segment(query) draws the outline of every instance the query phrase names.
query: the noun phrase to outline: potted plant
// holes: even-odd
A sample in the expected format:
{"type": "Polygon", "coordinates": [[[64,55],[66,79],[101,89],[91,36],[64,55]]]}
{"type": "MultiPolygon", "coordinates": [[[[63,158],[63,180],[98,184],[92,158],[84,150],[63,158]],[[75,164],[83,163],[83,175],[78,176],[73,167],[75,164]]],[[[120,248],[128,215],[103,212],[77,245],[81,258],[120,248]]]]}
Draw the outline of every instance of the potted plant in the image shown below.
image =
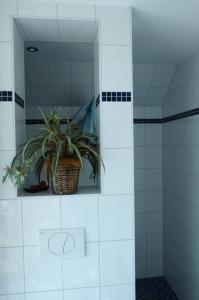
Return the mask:
{"type": "Polygon", "coordinates": [[[10,166],[6,167],[5,175],[3,178],[3,183],[8,178],[10,178],[15,186],[19,187],[24,183],[28,173],[34,171],[40,184],[40,178],[42,170],[46,170],[47,179],[52,189],[53,193],[58,194],[72,194],[77,192],[80,169],[84,167],[84,158],[90,163],[93,172],[89,175],[95,179],[97,173],[99,162],[102,162],[100,155],[97,149],[96,139],[95,135],[86,133],[80,128],[60,112],[46,114],[41,110],[45,124],[41,126],[37,134],[20,147],[19,151],[14,158],[10,166]]]}

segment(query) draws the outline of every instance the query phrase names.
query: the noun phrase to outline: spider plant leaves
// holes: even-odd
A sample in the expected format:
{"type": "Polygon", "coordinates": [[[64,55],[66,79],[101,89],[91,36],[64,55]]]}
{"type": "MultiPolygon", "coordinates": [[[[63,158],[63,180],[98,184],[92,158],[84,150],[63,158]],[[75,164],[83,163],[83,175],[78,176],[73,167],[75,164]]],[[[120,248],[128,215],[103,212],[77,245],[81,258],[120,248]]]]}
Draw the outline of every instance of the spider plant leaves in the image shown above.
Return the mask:
{"type": "Polygon", "coordinates": [[[83,132],[81,128],[65,115],[62,115],[60,111],[59,112],[45,113],[40,109],[44,120],[44,124],[42,124],[36,135],[21,145],[20,150],[14,158],[10,166],[6,167],[3,181],[9,178],[13,181],[14,185],[19,186],[24,183],[24,181],[30,171],[32,171],[32,165],[34,165],[34,171],[40,183],[41,174],[46,162],[47,179],[54,184],[54,182],[58,166],[61,159],[73,158],[79,160],[82,169],[84,166],[84,160],[87,160],[91,166],[92,171],[90,175],[94,180],[98,171],[99,163],[100,161],[104,167],[104,165],[98,150],[97,143],[97,138],[95,135],[83,132]],[[61,122],[64,119],[64,122],[61,122]]]}

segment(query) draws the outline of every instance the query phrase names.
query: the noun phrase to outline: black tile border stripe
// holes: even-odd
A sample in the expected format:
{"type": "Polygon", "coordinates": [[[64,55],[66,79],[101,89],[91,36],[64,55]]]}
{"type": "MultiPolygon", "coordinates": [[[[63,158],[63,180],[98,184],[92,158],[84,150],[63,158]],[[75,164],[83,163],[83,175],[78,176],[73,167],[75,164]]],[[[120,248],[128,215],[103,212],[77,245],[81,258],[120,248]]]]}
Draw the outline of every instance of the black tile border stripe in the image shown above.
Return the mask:
{"type": "Polygon", "coordinates": [[[134,121],[134,124],[162,124],[162,119],[140,119],[136,118],[132,121],[134,121]]]}
{"type": "Polygon", "coordinates": [[[12,91],[0,91],[0,102],[11,102],[12,100],[12,91]]]}
{"type": "Polygon", "coordinates": [[[162,118],[150,118],[152,119],[146,118],[134,118],[133,123],[136,124],[162,124],[173,121],[185,118],[191,117],[197,115],[199,115],[199,108],[195,108],[195,109],[190,110],[180,113],[166,117],[162,118]]]}
{"type": "Polygon", "coordinates": [[[16,92],[15,95],[15,101],[20,107],[24,109],[25,105],[24,101],[16,92]]]}
{"type": "Polygon", "coordinates": [[[131,92],[112,92],[108,91],[110,92],[102,92],[102,102],[131,102],[131,92]]]}

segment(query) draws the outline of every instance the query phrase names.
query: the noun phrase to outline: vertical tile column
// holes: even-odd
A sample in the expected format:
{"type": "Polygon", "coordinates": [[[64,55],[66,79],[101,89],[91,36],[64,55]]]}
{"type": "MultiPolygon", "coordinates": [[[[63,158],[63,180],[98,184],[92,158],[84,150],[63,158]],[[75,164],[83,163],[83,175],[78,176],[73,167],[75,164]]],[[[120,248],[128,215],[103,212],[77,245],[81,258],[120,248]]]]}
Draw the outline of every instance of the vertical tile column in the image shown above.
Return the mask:
{"type": "Polygon", "coordinates": [[[134,290],[134,229],[133,164],[133,156],[132,123],[133,118],[132,109],[132,46],[131,31],[132,25],[130,8],[123,7],[96,6],[96,17],[99,21],[100,25],[100,45],[101,87],[101,141],[103,158],[105,166],[105,172],[102,171],[102,195],[99,201],[100,248],[100,280],[103,287],[101,290],[101,299],[119,299],[123,298],[127,300],[135,299],[134,290]]]}
{"type": "Polygon", "coordinates": [[[6,164],[9,164],[13,156],[15,147],[14,136],[14,119],[13,84],[13,72],[12,49],[12,33],[11,16],[17,14],[17,3],[12,2],[2,1],[0,4],[0,26],[2,29],[0,33],[0,74],[1,72],[0,80],[0,199],[9,199],[15,197],[15,191],[10,182],[8,182],[4,185],[2,185],[2,178],[6,164]]]}

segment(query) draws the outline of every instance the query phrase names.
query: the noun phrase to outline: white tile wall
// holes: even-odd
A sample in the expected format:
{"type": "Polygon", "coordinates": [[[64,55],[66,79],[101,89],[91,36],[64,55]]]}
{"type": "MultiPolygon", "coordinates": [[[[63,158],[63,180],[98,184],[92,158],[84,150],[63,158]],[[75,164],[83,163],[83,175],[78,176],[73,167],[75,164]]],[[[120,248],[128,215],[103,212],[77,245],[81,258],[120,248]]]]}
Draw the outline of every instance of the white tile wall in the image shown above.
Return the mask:
{"type": "Polygon", "coordinates": [[[130,16],[131,10],[127,7],[117,7],[97,6],[96,13],[96,15],[97,19],[101,19],[101,43],[104,44],[130,45],[131,43],[131,20],[130,16]]]}
{"type": "Polygon", "coordinates": [[[49,299],[50,300],[55,300],[53,299],[62,300],[63,298],[62,291],[53,291],[49,292],[43,292],[31,293],[27,293],[26,295],[26,299],[29,300],[41,300],[45,298],[49,299]]]}
{"type": "Polygon", "coordinates": [[[133,277],[132,277],[134,265],[132,253],[133,251],[133,246],[132,241],[115,241],[111,242],[105,242],[100,244],[100,272],[101,284],[104,285],[124,284],[128,284],[133,282],[133,277]]]}
{"type": "Polygon", "coordinates": [[[122,299],[124,296],[124,299],[129,300],[133,299],[134,296],[132,292],[132,285],[122,285],[124,286],[106,287],[102,288],[101,295],[101,299],[104,300],[112,300],[110,299],[118,300],[122,299]]]}
{"type": "Polygon", "coordinates": [[[25,277],[25,288],[26,292],[43,291],[58,290],[62,288],[62,266],[60,260],[42,260],[39,256],[39,250],[37,246],[33,247],[24,247],[24,255],[25,277]]]}
{"type": "Polygon", "coordinates": [[[102,91],[131,91],[132,87],[131,60],[132,55],[130,46],[123,46],[101,45],[101,60],[102,66],[101,64],[102,80],[102,91]]]}
{"type": "Polygon", "coordinates": [[[1,3],[0,1],[0,28],[3,28],[3,30],[1,30],[0,37],[0,41],[11,41],[12,35],[11,16],[17,15],[17,3],[15,2],[2,1],[1,3]]]}
{"type": "Polygon", "coordinates": [[[132,192],[132,164],[131,166],[132,158],[132,153],[131,149],[124,149],[120,148],[122,149],[104,149],[103,154],[103,159],[105,167],[105,170],[103,178],[103,193],[106,194],[131,194],[132,192]],[[118,184],[118,179],[120,179],[120,184],[118,184]]]}
{"type": "Polygon", "coordinates": [[[1,102],[0,105],[0,138],[1,142],[0,149],[1,151],[10,150],[14,150],[14,126],[13,122],[14,120],[13,111],[13,107],[12,102],[6,103],[8,102],[1,102]],[[8,130],[9,134],[5,134],[6,130],[8,130]]]}
{"type": "MultiPolygon", "coordinates": [[[[81,299],[94,300],[104,299],[115,300],[123,298],[129,300],[134,298],[134,240],[132,234],[134,228],[133,211],[133,193],[132,150],[132,145],[128,144],[115,143],[113,149],[103,149],[104,160],[107,167],[106,180],[102,180],[104,194],[102,200],[92,196],[62,197],[32,197],[13,199],[7,204],[2,201],[0,212],[5,221],[6,229],[2,226],[0,230],[0,300],[24,300],[24,289],[26,299],[31,300],[50,299],[55,298],[60,299],[77,300],[81,299]],[[63,226],[71,227],[82,226],[86,228],[87,236],[89,241],[86,245],[86,255],[85,259],[60,261],[40,260],[38,252],[38,230],[42,228],[59,228],[63,226]],[[123,218],[116,233],[116,227],[119,216],[118,209],[123,218]],[[108,227],[108,218],[112,218],[112,227],[108,227]],[[99,234],[105,241],[99,241],[99,234]],[[120,177],[122,178],[120,185],[117,184],[120,177]],[[108,203],[105,202],[106,197],[110,197],[108,203]],[[107,221],[107,231],[104,225],[107,221]],[[14,231],[16,237],[12,238],[14,231]],[[21,202],[20,207],[17,201],[21,202]],[[7,239],[5,244],[5,234],[7,239]]],[[[108,18],[107,12],[111,13],[111,7],[104,11],[101,7],[98,11],[103,31],[100,47],[102,51],[101,72],[102,90],[132,91],[132,64],[130,11],[126,8],[116,8],[111,24],[108,18]],[[119,12],[124,21],[118,23],[117,17],[119,12]],[[112,35],[113,30],[117,30],[120,35],[112,35]]],[[[89,18],[95,18],[96,7],[89,5],[74,5],[66,3],[58,3],[56,13],[54,3],[36,3],[32,1],[18,1],[18,15],[23,16],[39,17],[38,16],[50,17],[55,15],[80,19],[89,18]]],[[[1,18],[0,23],[6,24],[7,29],[0,37],[8,41],[0,44],[0,70],[4,70],[0,82],[0,90],[12,90],[12,75],[10,32],[8,24],[9,15],[14,13],[16,6],[10,7],[6,1],[5,12],[5,20],[1,18]]],[[[43,77],[35,81],[36,74],[28,76],[34,80],[35,87],[28,88],[29,94],[38,96],[38,88],[43,96],[47,95],[49,103],[55,95],[62,93],[61,89],[49,95],[48,88],[44,89],[40,84],[48,84],[52,81],[56,88],[62,85],[62,74],[65,83],[68,79],[68,71],[60,70],[60,63],[51,68],[47,67],[47,71],[38,70],[43,77]],[[56,79],[52,75],[52,71],[55,67],[60,71],[56,79]]],[[[8,148],[0,152],[0,176],[5,165],[13,155],[13,149],[8,148]]],[[[0,185],[0,199],[15,198],[12,186],[9,181],[5,186],[0,185]]],[[[75,84],[86,87],[90,74],[81,71],[81,66],[76,66],[79,77],[75,84]]],[[[48,21],[45,37],[42,29],[40,37],[46,39],[53,34],[56,41],[55,20],[52,27],[48,21]]],[[[128,134],[123,141],[130,139],[127,122],[123,128],[128,134]]],[[[40,30],[43,22],[39,21],[33,29],[40,30]]],[[[85,47],[84,59],[87,61],[89,49],[85,47]]],[[[90,90],[81,92],[87,97],[92,94],[90,90]]],[[[31,28],[24,32],[28,39],[31,28]]],[[[129,125],[132,118],[128,111],[129,125]]],[[[73,90],[71,95],[78,97],[73,90]]],[[[126,108],[123,112],[127,118],[126,108]]],[[[39,116],[35,110],[35,117],[39,116]]],[[[64,27],[60,21],[60,27],[64,27]]]]}
{"type": "Polygon", "coordinates": [[[126,196],[120,195],[122,196],[101,196],[99,205],[100,221],[100,240],[102,241],[111,240],[132,239],[133,235],[132,212],[133,214],[132,200],[132,196],[126,196]]]}
{"type": "Polygon", "coordinates": [[[64,289],[80,288],[93,287],[99,286],[99,244],[97,243],[90,243],[86,244],[86,256],[84,259],[68,260],[64,260],[63,263],[63,279],[64,289]]]}
{"type": "Polygon", "coordinates": [[[64,291],[64,300],[80,300],[84,299],[91,300],[99,300],[100,298],[99,289],[97,288],[86,288],[82,289],[78,289],[68,290],[64,291]]]}
{"type": "Polygon", "coordinates": [[[0,262],[1,266],[0,271],[0,294],[19,293],[23,293],[24,291],[24,287],[23,256],[23,249],[19,247],[16,248],[14,247],[10,248],[0,248],[0,262]]]}
{"type": "Polygon", "coordinates": [[[103,147],[106,148],[130,148],[132,145],[132,141],[131,139],[132,135],[132,131],[131,124],[132,126],[131,109],[131,104],[130,102],[128,103],[117,103],[115,106],[115,103],[105,103],[105,105],[103,105],[102,112],[102,132],[103,130],[102,136],[103,140],[102,138],[103,147]],[[111,124],[115,124],[112,127],[111,124]]]}
{"type": "Polygon", "coordinates": [[[11,90],[12,90],[13,86],[12,81],[12,62],[11,58],[12,58],[11,42],[1,42],[0,45],[0,70],[4,70],[3,75],[0,79],[0,90],[6,90],[4,91],[11,90]]]}
{"type": "MultiPolygon", "coordinates": [[[[160,276],[163,274],[162,267],[162,256],[163,252],[162,247],[162,239],[163,235],[162,228],[162,192],[162,139],[161,124],[134,124],[134,140],[135,146],[134,150],[135,182],[135,214],[136,254],[136,274],[137,278],[140,278],[160,276]],[[158,267],[158,262],[160,263],[158,267]]],[[[161,109],[154,107],[136,107],[134,114],[134,118],[161,118],[161,109]]]]}
{"type": "Polygon", "coordinates": [[[39,229],[55,228],[59,228],[61,220],[60,219],[60,199],[52,196],[48,198],[44,197],[35,197],[25,198],[22,200],[23,210],[24,237],[24,245],[38,245],[38,233],[39,229]]]}
{"type": "MultiPolygon", "coordinates": [[[[164,124],[163,129],[163,180],[164,196],[163,200],[164,224],[164,240],[163,244],[164,258],[164,271],[167,278],[176,292],[179,298],[185,300],[198,298],[198,286],[197,282],[198,274],[198,246],[198,197],[199,193],[198,186],[198,139],[194,137],[199,128],[198,116],[178,120],[164,124]]],[[[198,60],[198,53],[177,67],[174,76],[172,86],[164,104],[163,111],[164,115],[170,115],[178,113],[198,107],[198,77],[199,73],[198,60]]],[[[150,262],[155,269],[158,262],[150,262]]]]}
{"type": "Polygon", "coordinates": [[[71,198],[67,199],[65,197],[61,199],[62,215],[62,227],[66,228],[71,227],[81,227],[85,228],[86,237],[86,241],[98,241],[99,239],[98,224],[99,226],[98,213],[98,197],[96,196],[86,196],[82,199],[77,196],[70,199],[71,198]]]}
{"type": "Polygon", "coordinates": [[[57,6],[57,11],[58,17],[75,18],[85,19],[89,18],[94,19],[95,17],[95,6],[93,5],[82,4],[78,4],[78,10],[76,4],[68,3],[58,3],[57,6]]]}
{"type": "Polygon", "coordinates": [[[37,2],[34,2],[18,1],[18,15],[21,16],[30,16],[30,17],[34,15],[36,17],[56,17],[56,3],[40,3],[40,5],[39,6],[37,2]]]}
{"type": "Polygon", "coordinates": [[[21,201],[19,200],[12,200],[14,201],[7,200],[3,200],[1,201],[0,202],[0,247],[6,247],[21,246],[23,245],[22,224],[21,205],[21,201]]]}
{"type": "Polygon", "coordinates": [[[165,65],[143,64],[135,64],[134,67],[134,91],[135,95],[134,104],[137,106],[161,107],[163,104],[169,89],[169,86],[172,80],[175,69],[175,65],[165,65]]]}

